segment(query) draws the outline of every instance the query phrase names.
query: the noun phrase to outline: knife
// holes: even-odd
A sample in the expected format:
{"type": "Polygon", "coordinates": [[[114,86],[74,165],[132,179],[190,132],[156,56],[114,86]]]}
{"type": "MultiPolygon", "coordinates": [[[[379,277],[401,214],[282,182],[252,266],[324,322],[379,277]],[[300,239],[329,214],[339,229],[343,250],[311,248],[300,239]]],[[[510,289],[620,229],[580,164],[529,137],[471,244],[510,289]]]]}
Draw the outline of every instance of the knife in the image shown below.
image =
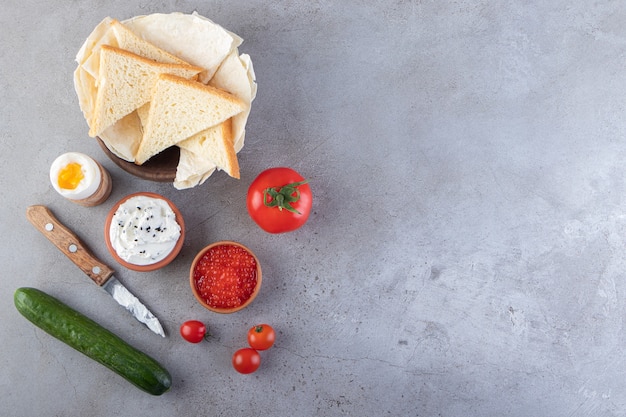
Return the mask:
{"type": "Polygon", "coordinates": [[[144,324],[155,333],[165,337],[164,331],[158,319],[129,291],[113,276],[114,271],[95,257],[73,232],[61,223],[45,205],[34,205],[27,208],[26,215],[29,221],[76,265],[98,285],[111,295],[115,301],[125,308],[138,320],[144,324]]]}

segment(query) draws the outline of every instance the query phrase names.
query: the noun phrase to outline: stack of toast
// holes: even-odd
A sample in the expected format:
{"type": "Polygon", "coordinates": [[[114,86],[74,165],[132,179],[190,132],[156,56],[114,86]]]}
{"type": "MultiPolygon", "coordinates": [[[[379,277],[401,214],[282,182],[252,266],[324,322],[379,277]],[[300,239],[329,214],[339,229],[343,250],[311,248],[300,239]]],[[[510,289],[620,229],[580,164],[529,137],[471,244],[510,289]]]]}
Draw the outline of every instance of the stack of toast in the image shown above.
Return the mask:
{"type": "Polygon", "coordinates": [[[111,152],[123,159],[140,165],[172,146],[178,146],[181,152],[174,186],[179,189],[192,187],[202,183],[217,169],[222,170],[235,179],[240,177],[237,153],[242,147],[245,134],[245,124],[257,89],[251,63],[247,55],[239,55],[237,48],[242,39],[197,14],[188,15],[174,13],[142,16],[123,22],[107,17],[92,32],[77,55],[78,67],[73,75],[81,109],[89,127],[89,136],[100,138],[111,152]]]}

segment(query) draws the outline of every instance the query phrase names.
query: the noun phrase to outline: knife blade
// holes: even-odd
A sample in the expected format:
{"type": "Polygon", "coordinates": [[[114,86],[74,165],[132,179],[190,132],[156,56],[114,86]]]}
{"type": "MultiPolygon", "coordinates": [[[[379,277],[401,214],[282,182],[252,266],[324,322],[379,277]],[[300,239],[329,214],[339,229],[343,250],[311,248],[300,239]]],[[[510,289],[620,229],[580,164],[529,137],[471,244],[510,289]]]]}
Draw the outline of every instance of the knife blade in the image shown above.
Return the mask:
{"type": "Polygon", "coordinates": [[[153,332],[165,338],[165,333],[158,319],[114,276],[114,270],[95,257],[77,235],[61,223],[45,205],[34,205],[27,208],[26,215],[29,221],[77,266],[99,286],[112,296],[115,301],[127,310],[139,321],[144,324],[153,332]]]}

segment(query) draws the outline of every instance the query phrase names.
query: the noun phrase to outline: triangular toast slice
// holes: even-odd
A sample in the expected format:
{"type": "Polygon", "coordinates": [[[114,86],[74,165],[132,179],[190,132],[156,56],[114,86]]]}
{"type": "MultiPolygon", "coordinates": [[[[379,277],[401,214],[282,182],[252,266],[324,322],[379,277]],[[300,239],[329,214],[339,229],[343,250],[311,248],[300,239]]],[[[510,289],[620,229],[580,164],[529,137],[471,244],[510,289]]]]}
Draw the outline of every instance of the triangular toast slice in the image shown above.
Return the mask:
{"type": "Polygon", "coordinates": [[[116,19],[107,18],[98,25],[97,30],[90,42],[86,42],[77,56],[77,61],[92,77],[97,78],[99,73],[100,49],[101,45],[107,45],[128,51],[140,56],[162,63],[171,63],[192,65],[187,62],[145,40],[136,34],[130,29],[116,19]]]}
{"type": "Polygon", "coordinates": [[[111,27],[117,41],[117,47],[128,51],[140,56],[162,63],[171,63],[185,65],[190,65],[189,63],[178,57],[164,50],[145,40],[137,35],[125,25],[115,19],[111,23],[111,27]]]}
{"type": "Polygon", "coordinates": [[[175,74],[185,79],[194,77],[204,69],[188,65],[159,63],[124,50],[106,45],[101,45],[100,60],[96,99],[91,121],[89,135],[95,137],[118,120],[150,101],[151,91],[160,74],[167,73],[175,74]]]}
{"type": "Polygon", "coordinates": [[[136,164],[141,165],[151,157],[176,144],[202,131],[222,123],[245,109],[245,103],[236,97],[226,92],[199,82],[190,80],[171,74],[160,74],[155,85],[150,102],[150,107],[142,141],[135,159],[136,164]]]}
{"type": "Polygon", "coordinates": [[[235,151],[232,124],[232,117],[220,124],[200,132],[187,139],[182,141],[177,144],[180,148],[188,150],[198,156],[200,159],[205,160],[213,164],[219,169],[224,171],[233,178],[240,178],[238,159],[235,151]]]}

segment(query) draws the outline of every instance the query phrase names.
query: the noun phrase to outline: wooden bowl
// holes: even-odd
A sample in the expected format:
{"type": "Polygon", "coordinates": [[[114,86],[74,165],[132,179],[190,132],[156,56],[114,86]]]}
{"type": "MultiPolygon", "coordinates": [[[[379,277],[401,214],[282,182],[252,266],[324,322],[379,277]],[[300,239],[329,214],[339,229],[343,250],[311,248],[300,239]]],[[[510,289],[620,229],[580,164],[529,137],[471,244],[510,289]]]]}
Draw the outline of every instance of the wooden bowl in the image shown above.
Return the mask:
{"type": "MultiPolygon", "coordinates": [[[[256,297],[260,289],[262,281],[262,272],[260,263],[254,253],[247,247],[239,243],[231,241],[220,241],[209,245],[202,249],[196,256],[192,263],[190,270],[190,286],[195,297],[199,303],[209,310],[217,313],[226,314],[233,313],[243,309],[249,305],[256,297]],[[256,282],[252,290],[247,299],[243,300],[240,304],[230,307],[219,307],[215,305],[211,305],[202,295],[196,284],[197,282],[195,275],[195,271],[204,255],[220,246],[234,247],[240,249],[247,253],[255,261],[256,282]]],[[[236,286],[229,286],[225,285],[223,288],[232,292],[242,290],[236,286]]],[[[218,288],[222,285],[216,285],[218,288]]],[[[226,274],[222,274],[222,278],[226,274]]]]}
{"type": "Polygon", "coordinates": [[[98,143],[106,155],[119,167],[123,170],[131,174],[140,178],[156,182],[173,182],[176,176],[176,172],[180,156],[180,150],[177,146],[173,146],[154,156],[147,161],[142,165],[138,165],[120,158],[110,151],[100,138],[96,138],[98,143]]]}
{"type": "Polygon", "coordinates": [[[158,194],[147,192],[139,192],[128,195],[116,203],[109,212],[106,218],[104,230],[105,242],[109,251],[116,261],[123,266],[134,271],[145,272],[153,271],[162,268],[172,262],[179,253],[182,248],[185,236],[185,225],[182,215],[177,207],[168,199],[158,194]],[[180,227],[180,235],[173,249],[165,258],[158,262],[146,265],[139,265],[128,262],[120,257],[111,243],[109,236],[110,227],[113,217],[119,206],[129,199],[136,196],[143,196],[151,198],[163,200],[170,206],[175,215],[175,219],[180,227]]]}

